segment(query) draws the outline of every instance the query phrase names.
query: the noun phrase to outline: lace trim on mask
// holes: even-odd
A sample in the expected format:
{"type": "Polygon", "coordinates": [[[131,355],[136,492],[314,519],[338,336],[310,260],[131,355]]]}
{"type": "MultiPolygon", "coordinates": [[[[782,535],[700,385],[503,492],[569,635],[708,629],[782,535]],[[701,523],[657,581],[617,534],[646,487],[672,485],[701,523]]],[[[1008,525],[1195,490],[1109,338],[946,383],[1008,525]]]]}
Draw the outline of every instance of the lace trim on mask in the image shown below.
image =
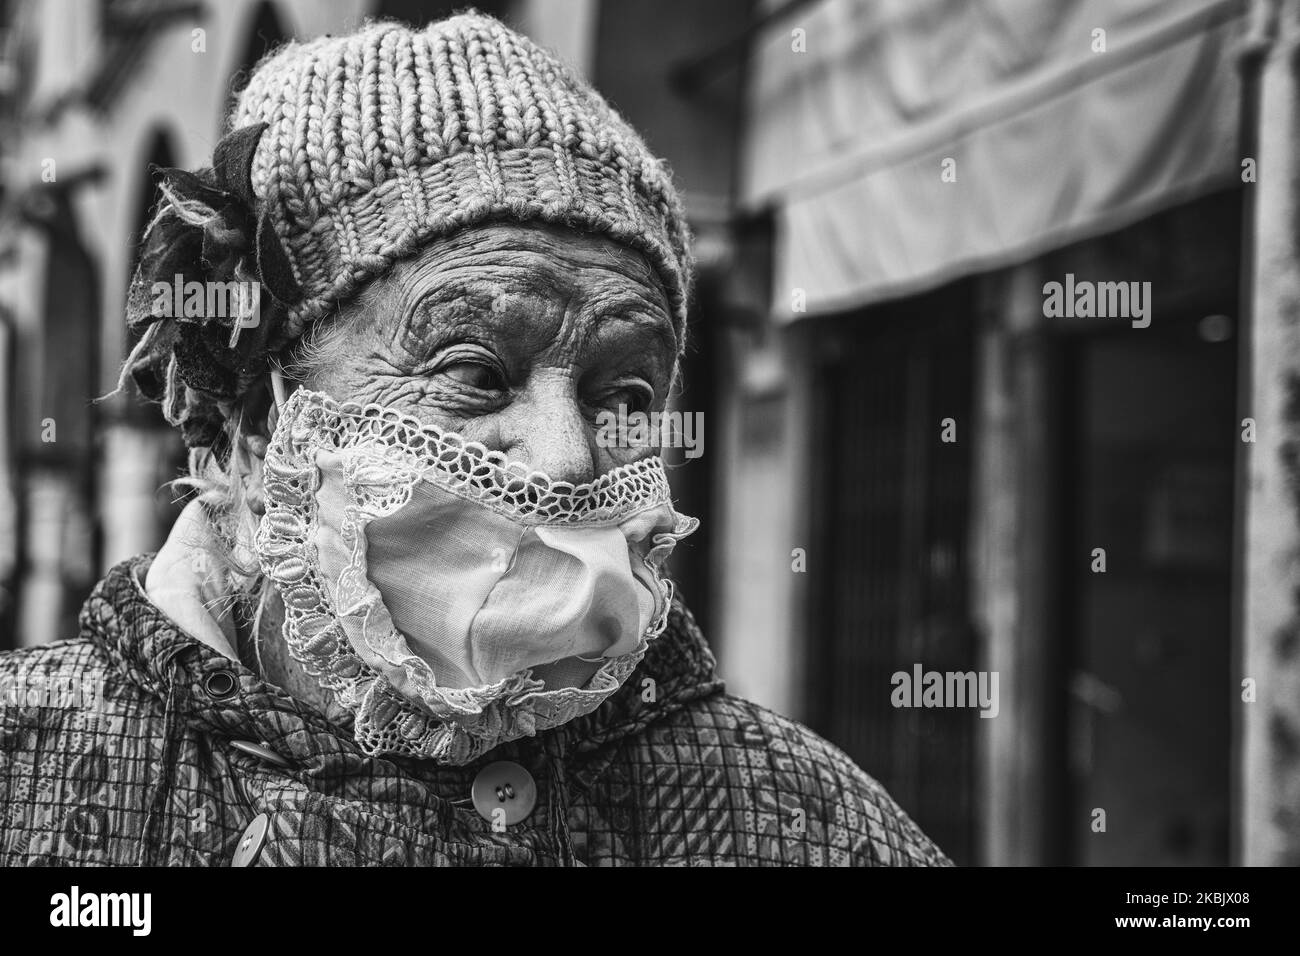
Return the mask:
{"type": "MultiPolygon", "coordinates": [[[[549,690],[527,669],[496,684],[478,688],[438,688],[428,663],[410,653],[401,665],[419,691],[419,703],[398,691],[358,655],[335,612],[316,555],[318,469],[313,456],[320,447],[339,449],[357,445],[391,450],[396,461],[362,463],[350,470],[349,484],[364,494],[367,506],[348,505],[341,532],[352,554],[342,579],[347,580],[349,607],[382,606],[382,596],[365,575],[365,524],[404,505],[418,480],[432,476],[467,490],[469,496],[510,516],[564,522],[607,521],[671,501],[661,460],[648,458],[579,487],[514,467],[500,455],[380,406],[341,405],[321,395],[298,391],[284,408],[288,426],[273,437],[263,478],[268,509],[259,529],[257,542],[264,572],[277,584],[285,605],[284,635],[293,657],[346,707],[356,713],[355,736],[366,754],[399,754],[455,764],[468,763],[499,744],[557,726],[593,710],[627,681],[653,640],[665,630],[674,587],[659,571],[677,541],[695,531],[698,520],[677,514],[673,530],[655,535],[644,559],[662,598],[659,611],[633,652],[605,660],[584,687],[549,690]],[[522,474],[536,495],[509,487],[522,474]],[[419,434],[421,445],[405,444],[411,434],[419,434]]],[[[404,639],[394,630],[377,640],[406,647],[404,639]]]]}
{"type": "Polygon", "coordinates": [[[553,480],[473,441],[378,404],[340,403],[321,393],[300,389],[288,398],[281,415],[291,419],[290,437],[295,453],[309,445],[337,450],[362,447],[377,458],[374,476],[379,483],[389,483],[389,469],[396,467],[415,469],[457,494],[475,500],[510,519],[525,524],[611,523],[643,509],[671,501],[671,490],[660,458],[646,458],[615,469],[584,485],[553,480]]]}

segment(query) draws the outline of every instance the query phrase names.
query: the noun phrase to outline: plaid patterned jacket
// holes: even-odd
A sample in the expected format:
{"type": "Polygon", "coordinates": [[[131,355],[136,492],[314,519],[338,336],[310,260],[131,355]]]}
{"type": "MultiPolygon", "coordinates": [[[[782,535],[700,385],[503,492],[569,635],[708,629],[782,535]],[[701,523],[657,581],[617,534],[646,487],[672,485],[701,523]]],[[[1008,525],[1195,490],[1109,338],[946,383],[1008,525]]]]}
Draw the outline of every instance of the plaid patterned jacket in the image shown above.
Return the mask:
{"type": "Polygon", "coordinates": [[[366,756],[355,747],[350,728],[291,697],[177,628],[146,597],[141,583],[151,557],[145,555],[117,566],[100,582],[82,611],[80,638],[0,655],[0,865],[229,865],[251,819],[266,813],[270,826],[255,865],[943,865],[949,862],[883,790],[838,750],[803,727],[760,707],[727,695],[714,673],[714,662],[688,611],[680,606],[628,684],[593,713],[547,733],[502,746],[476,764],[461,768],[366,756]],[[499,833],[474,810],[468,794],[480,764],[503,758],[521,763],[537,781],[538,801],[529,817],[499,833]],[[276,752],[286,767],[256,758],[231,744],[249,741],[276,752]]]}

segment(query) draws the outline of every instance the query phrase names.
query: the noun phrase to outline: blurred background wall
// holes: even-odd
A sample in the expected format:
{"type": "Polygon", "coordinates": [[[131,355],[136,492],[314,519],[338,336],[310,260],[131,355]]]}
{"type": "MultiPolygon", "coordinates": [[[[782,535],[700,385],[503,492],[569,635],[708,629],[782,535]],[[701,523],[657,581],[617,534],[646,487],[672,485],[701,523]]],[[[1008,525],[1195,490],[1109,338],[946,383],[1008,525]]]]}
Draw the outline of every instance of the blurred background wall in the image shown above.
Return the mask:
{"type": "MultiPolygon", "coordinates": [[[[1287,58],[1297,7],[1288,0],[625,0],[507,0],[478,3],[577,64],[673,167],[696,232],[701,275],[680,408],[705,414],[704,454],[673,469],[682,509],[705,523],[674,559],[675,574],[715,648],[731,690],[810,723],[877,777],[959,863],[1300,863],[1300,631],[1296,623],[1295,401],[1296,310],[1294,69],[1287,58]],[[1000,673],[1000,713],[891,707],[891,674],[924,669],[1000,673]],[[1152,321],[1047,315],[1043,285],[1070,276],[1093,282],[1150,282],[1152,321]]],[[[183,449],[154,409],[109,393],[129,348],[120,307],[156,194],[148,167],[207,164],[232,94],[262,54],[287,39],[348,30],[370,15],[424,22],[452,11],[452,3],[377,0],[0,0],[0,647],[72,636],[78,607],[108,565],[159,546],[178,508],[162,485],[183,467],[183,449]]]]}

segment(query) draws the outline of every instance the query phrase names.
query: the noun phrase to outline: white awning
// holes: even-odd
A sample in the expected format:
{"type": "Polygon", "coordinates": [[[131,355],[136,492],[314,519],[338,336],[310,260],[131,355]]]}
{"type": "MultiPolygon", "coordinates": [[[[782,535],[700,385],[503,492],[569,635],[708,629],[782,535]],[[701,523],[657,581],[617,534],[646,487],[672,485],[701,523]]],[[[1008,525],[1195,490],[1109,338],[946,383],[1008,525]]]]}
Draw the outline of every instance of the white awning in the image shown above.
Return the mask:
{"type": "Polygon", "coordinates": [[[775,21],[755,46],[748,106],[750,121],[743,166],[742,203],[749,209],[772,205],[778,217],[773,302],[777,316],[791,319],[791,289],[805,289],[808,315],[837,311],[922,291],[963,275],[1008,265],[1071,242],[1127,225],[1159,210],[1242,181],[1237,142],[1240,107],[1237,44],[1245,26],[1246,0],[823,0],[775,21]],[[943,181],[944,160],[951,160],[956,181],[943,181]],[[794,52],[801,29],[806,52],[794,52]]]}

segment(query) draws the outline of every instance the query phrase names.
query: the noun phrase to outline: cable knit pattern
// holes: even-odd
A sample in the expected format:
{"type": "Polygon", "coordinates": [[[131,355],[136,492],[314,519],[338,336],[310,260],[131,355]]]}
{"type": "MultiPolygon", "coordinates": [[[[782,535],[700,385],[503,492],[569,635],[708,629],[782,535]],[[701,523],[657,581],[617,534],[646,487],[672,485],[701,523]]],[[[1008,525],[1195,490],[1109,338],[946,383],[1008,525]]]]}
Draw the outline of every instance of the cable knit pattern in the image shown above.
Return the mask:
{"type": "Polygon", "coordinates": [[[470,13],[415,29],[390,21],[372,22],[354,34],[286,45],[258,66],[232,114],[232,128],[267,122],[252,168],[253,191],[267,205],[305,296],[289,313],[289,338],[425,243],[472,224],[495,220],[542,221],[602,233],[645,254],[663,282],[681,344],[692,269],[688,229],[668,171],[617,112],[574,71],[534,43],[488,16],[470,13]]]}

